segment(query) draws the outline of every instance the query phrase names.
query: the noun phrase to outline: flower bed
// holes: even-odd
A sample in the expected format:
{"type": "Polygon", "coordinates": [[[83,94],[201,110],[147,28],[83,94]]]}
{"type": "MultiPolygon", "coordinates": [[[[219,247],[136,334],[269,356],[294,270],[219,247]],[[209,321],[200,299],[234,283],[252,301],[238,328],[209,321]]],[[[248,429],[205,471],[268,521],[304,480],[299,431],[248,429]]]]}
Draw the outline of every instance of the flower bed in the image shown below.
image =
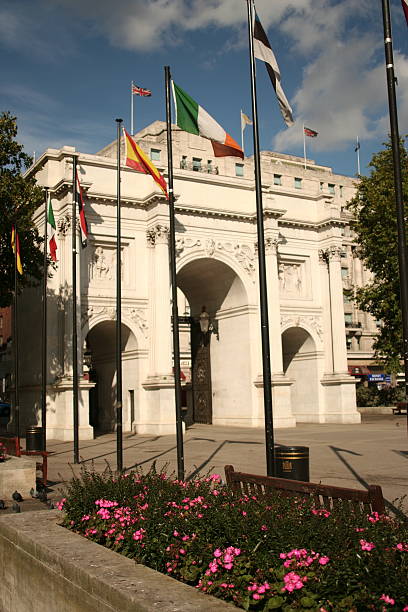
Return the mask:
{"type": "Polygon", "coordinates": [[[220,484],[220,477],[215,475],[188,482],[179,482],[153,470],[143,476],[139,471],[117,477],[108,472],[102,475],[84,470],[80,477],[72,480],[60,505],[64,512],[64,525],[89,539],[104,545],[134,560],[247,610],[317,610],[321,612],[383,610],[408,611],[408,525],[387,516],[353,514],[346,506],[331,512],[314,508],[310,500],[270,496],[263,498],[239,496],[220,484]]]}

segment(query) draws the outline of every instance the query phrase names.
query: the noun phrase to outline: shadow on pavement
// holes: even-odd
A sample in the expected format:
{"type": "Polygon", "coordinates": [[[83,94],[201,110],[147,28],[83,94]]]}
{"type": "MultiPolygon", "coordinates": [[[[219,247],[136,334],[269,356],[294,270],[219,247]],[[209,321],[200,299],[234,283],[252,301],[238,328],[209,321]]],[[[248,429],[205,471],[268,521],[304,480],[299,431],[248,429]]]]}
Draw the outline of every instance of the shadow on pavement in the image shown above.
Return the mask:
{"type": "MultiPolygon", "coordinates": [[[[350,472],[354,477],[364,488],[368,489],[369,483],[367,483],[340,453],[343,452],[348,453],[352,455],[358,456],[362,456],[361,454],[356,452],[345,449],[340,448],[329,445],[329,448],[333,451],[336,456],[350,472]]],[[[401,509],[397,507],[391,502],[384,498],[386,508],[391,511],[400,519],[406,521],[407,517],[401,509]]]]}

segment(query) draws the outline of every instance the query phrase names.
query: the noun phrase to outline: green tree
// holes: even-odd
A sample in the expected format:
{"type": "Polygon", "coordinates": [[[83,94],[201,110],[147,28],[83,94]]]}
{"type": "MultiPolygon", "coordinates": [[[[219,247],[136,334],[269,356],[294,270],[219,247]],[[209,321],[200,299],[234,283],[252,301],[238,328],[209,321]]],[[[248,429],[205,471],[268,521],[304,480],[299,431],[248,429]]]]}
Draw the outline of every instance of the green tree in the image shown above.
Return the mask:
{"type": "MultiPolygon", "coordinates": [[[[379,334],[374,343],[375,358],[391,372],[401,371],[400,363],[402,348],[402,323],[401,319],[397,232],[392,149],[391,142],[387,142],[384,149],[374,155],[369,165],[371,169],[370,175],[361,179],[354,198],[347,206],[354,214],[353,227],[358,245],[358,255],[363,260],[365,267],[373,273],[373,279],[367,286],[355,289],[355,300],[360,309],[369,313],[382,323],[379,334]]],[[[400,147],[404,202],[408,200],[408,156],[402,139],[400,147]]]]}
{"type": "Polygon", "coordinates": [[[0,114],[0,308],[11,304],[14,285],[14,257],[11,247],[11,226],[16,223],[20,242],[20,249],[24,275],[19,276],[19,288],[35,284],[42,277],[43,263],[43,257],[40,248],[42,240],[33,222],[33,213],[44,202],[44,195],[33,177],[23,176],[23,172],[32,164],[32,158],[23,151],[23,146],[16,141],[17,131],[16,119],[8,111],[0,114]]]}

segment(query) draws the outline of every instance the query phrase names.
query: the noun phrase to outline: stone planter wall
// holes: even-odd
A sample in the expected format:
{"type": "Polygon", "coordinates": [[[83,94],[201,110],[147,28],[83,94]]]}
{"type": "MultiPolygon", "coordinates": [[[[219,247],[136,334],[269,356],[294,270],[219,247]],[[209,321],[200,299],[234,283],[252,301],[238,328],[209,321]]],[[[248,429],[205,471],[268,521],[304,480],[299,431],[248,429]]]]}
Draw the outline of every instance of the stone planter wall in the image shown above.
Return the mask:
{"type": "Polygon", "coordinates": [[[238,610],[234,606],[198,592],[193,588],[144,566],[136,564],[131,560],[86,539],[58,525],[61,513],[57,511],[43,511],[0,517],[0,611],[5,612],[149,612],[155,610],[163,612],[217,612],[238,610]]]}

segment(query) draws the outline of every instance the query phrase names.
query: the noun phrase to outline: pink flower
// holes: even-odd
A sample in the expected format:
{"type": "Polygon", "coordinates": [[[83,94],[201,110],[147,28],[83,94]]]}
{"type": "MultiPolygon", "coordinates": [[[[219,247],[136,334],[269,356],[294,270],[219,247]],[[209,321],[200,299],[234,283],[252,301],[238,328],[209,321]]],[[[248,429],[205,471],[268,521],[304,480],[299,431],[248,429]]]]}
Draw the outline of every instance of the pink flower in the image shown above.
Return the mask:
{"type": "Polygon", "coordinates": [[[388,604],[393,605],[395,604],[395,600],[387,595],[383,594],[382,595],[380,598],[380,600],[381,600],[388,604]]]}
{"type": "Polygon", "coordinates": [[[326,565],[329,561],[330,560],[329,557],[325,556],[319,558],[319,564],[324,565],[326,565]]]}
{"type": "Polygon", "coordinates": [[[260,599],[260,595],[257,593],[253,593],[253,599],[258,600],[260,599]]]}
{"type": "Polygon", "coordinates": [[[217,558],[221,556],[222,554],[221,550],[217,548],[214,552],[213,555],[214,553],[214,557],[218,557],[217,558]]]}
{"type": "Polygon", "coordinates": [[[360,540],[361,549],[366,551],[370,551],[374,549],[375,548],[375,544],[371,542],[368,542],[363,539],[360,540]]]}
{"type": "Polygon", "coordinates": [[[262,525],[261,527],[261,531],[268,531],[268,527],[266,525],[262,525]]]}
{"type": "Polygon", "coordinates": [[[66,498],[62,498],[59,502],[56,503],[56,506],[58,510],[62,510],[66,501],[66,498]]]}
{"type": "Polygon", "coordinates": [[[358,532],[364,532],[365,530],[365,528],[355,528],[355,531],[358,532]]]}
{"type": "Polygon", "coordinates": [[[372,512],[371,515],[368,516],[368,520],[373,523],[375,523],[379,521],[380,520],[380,516],[378,512],[372,512]]]}

